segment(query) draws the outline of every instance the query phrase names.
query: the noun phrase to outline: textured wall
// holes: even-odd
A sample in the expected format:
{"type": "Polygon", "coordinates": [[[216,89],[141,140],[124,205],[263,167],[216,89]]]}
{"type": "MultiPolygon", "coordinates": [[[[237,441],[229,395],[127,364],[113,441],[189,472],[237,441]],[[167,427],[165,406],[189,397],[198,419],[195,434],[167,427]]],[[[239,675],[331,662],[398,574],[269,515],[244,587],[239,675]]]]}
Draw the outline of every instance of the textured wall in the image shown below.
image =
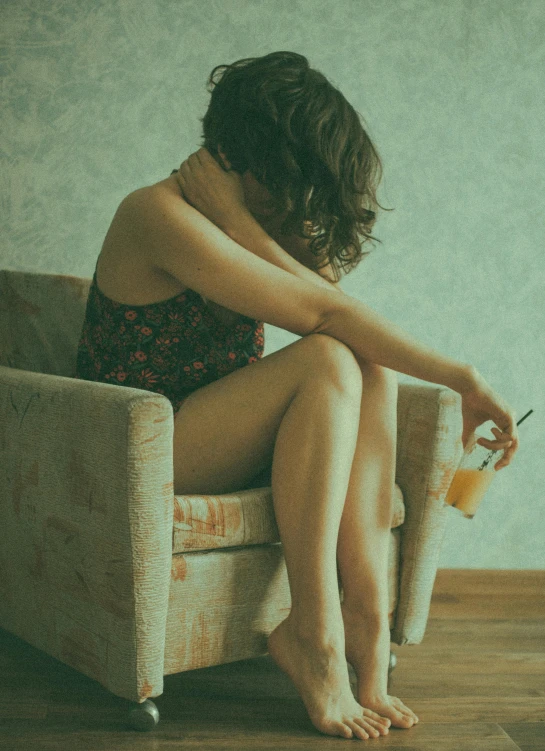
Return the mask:
{"type": "MultiPolygon", "coordinates": [[[[448,355],[474,364],[521,416],[531,407],[536,411],[521,428],[521,447],[511,466],[499,472],[474,521],[464,520],[453,509],[440,560],[440,567],[545,568],[544,461],[545,283],[543,195],[545,6],[541,0],[322,0],[153,0],[4,0],[0,9],[3,73],[3,151],[1,196],[5,225],[1,267],[91,276],[108,225],[121,198],[135,188],[162,179],[199,145],[200,123],[208,98],[204,80],[214,65],[282,49],[302,52],[337,85],[365,118],[386,170],[378,200],[396,211],[380,214],[374,233],[383,241],[342,286],[428,345],[448,355]]],[[[292,334],[267,326],[265,355],[295,340],[292,334]]],[[[415,380],[400,373],[400,382],[415,380]]]]}

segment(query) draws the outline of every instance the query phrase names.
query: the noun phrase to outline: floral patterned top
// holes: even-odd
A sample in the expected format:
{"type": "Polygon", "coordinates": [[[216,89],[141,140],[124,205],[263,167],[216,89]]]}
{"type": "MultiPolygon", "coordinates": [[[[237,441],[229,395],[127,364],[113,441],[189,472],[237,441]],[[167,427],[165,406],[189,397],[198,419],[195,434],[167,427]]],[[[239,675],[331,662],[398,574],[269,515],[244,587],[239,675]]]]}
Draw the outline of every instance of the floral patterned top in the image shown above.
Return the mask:
{"type": "Polygon", "coordinates": [[[76,378],[144,389],[165,395],[172,403],[175,415],[182,401],[190,393],[236,370],[262,358],[264,346],[264,324],[239,314],[236,324],[226,325],[216,318],[200,294],[188,288],[172,298],[144,305],[127,305],[110,299],[98,288],[95,268],[87,300],[85,316],[77,351],[76,378]]]}

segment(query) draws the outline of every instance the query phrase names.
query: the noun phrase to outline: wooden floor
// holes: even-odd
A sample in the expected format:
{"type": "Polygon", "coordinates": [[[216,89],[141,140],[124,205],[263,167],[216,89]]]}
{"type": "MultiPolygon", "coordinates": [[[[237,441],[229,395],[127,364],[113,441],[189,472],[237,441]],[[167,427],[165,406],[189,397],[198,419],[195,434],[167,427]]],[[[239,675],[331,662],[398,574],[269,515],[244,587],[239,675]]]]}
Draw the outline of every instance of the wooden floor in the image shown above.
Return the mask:
{"type": "Polygon", "coordinates": [[[428,751],[545,751],[545,571],[439,570],[426,634],[421,645],[393,647],[398,659],[390,692],[400,697],[419,715],[420,723],[409,730],[391,728],[389,736],[367,740],[333,738],[315,731],[291,682],[267,656],[232,664],[165,677],[164,693],[154,700],[161,714],[159,725],[148,734],[127,729],[126,716],[130,703],[109,693],[100,685],[0,629],[0,749],[10,751],[93,751],[126,749],[132,751],[162,751],[180,749],[251,751],[345,749],[352,747],[428,751]]]}

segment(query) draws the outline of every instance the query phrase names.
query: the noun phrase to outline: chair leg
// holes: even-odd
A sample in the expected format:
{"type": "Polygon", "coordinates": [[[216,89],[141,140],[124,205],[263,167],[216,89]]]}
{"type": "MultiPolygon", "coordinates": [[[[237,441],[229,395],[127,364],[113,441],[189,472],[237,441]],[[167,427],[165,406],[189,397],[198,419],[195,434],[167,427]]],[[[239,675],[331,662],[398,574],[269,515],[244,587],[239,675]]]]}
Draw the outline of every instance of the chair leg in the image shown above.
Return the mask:
{"type": "Polygon", "coordinates": [[[393,671],[396,666],[397,662],[397,657],[395,653],[390,650],[390,655],[388,671],[388,681],[387,688],[388,694],[391,689],[392,679],[392,675],[393,671]]]}
{"type": "Polygon", "coordinates": [[[136,703],[129,712],[128,721],[132,728],[139,731],[149,731],[155,728],[159,721],[159,712],[154,702],[147,698],[143,703],[136,703]]]}

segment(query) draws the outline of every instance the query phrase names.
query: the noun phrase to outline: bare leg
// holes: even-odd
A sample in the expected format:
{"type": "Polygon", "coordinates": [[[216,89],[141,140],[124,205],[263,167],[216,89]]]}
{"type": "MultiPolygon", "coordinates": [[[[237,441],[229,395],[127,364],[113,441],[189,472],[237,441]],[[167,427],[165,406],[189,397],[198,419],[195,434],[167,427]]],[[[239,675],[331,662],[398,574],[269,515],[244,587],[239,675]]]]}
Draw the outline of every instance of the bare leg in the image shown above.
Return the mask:
{"type": "Polygon", "coordinates": [[[359,703],[389,718],[395,727],[408,728],[418,721],[417,716],[400,699],[387,695],[387,683],[390,648],[390,630],[388,620],[388,601],[387,568],[395,472],[397,425],[397,377],[393,371],[357,359],[362,372],[363,384],[358,436],[346,499],[339,529],[337,558],[344,595],[341,607],[345,630],[345,649],[347,658],[354,668],[358,679],[357,696],[359,703]]]}
{"type": "Polygon", "coordinates": [[[349,349],[336,340],[324,336],[323,346],[326,355],[322,362],[312,361],[308,382],[302,384],[286,411],[276,437],[271,476],[273,500],[289,578],[292,606],[289,616],[274,629],[268,640],[268,649],[271,656],[290,677],[301,695],[313,724],[324,734],[364,739],[388,733],[384,719],[374,712],[360,706],[352,695],[344,650],[345,646],[336,570],[336,550],[339,525],[347,490],[358,430],[359,404],[361,397],[361,372],[349,349]]]}

